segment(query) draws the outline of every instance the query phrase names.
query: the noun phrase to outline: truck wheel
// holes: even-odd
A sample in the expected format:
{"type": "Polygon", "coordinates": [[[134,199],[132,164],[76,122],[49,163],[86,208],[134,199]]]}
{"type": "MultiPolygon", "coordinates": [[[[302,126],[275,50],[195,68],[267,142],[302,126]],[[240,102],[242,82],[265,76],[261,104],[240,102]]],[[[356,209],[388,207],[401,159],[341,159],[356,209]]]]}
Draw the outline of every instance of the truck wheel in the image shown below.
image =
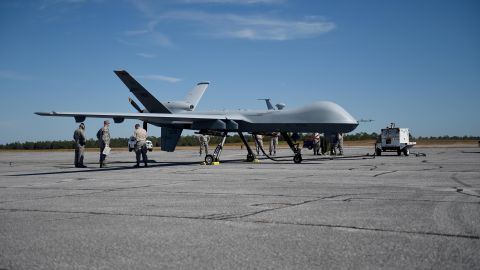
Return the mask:
{"type": "Polygon", "coordinates": [[[378,148],[376,148],[375,151],[377,156],[381,156],[382,152],[382,150],[378,148]]]}
{"type": "Polygon", "coordinates": [[[206,155],[205,159],[205,163],[208,165],[211,165],[213,163],[214,159],[213,155],[209,154],[210,155],[206,155]]]}
{"type": "Polygon", "coordinates": [[[403,151],[403,152],[405,156],[409,156],[409,149],[407,148],[406,147],[403,151]]]}

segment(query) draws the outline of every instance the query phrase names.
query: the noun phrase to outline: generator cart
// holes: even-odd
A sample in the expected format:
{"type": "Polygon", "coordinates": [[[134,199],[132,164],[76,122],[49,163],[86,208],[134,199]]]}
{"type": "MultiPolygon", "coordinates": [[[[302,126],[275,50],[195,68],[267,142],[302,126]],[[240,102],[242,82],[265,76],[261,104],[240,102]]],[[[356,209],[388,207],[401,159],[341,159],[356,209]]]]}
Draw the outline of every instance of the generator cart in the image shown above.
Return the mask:
{"type": "Polygon", "coordinates": [[[397,128],[394,123],[391,123],[390,127],[381,130],[381,134],[379,135],[375,144],[375,152],[377,156],[381,156],[382,152],[391,151],[396,151],[399,156],[402,152],[407,157],[410,153],[409,149],[416,145],[416,142],[411,142],[410,137],[409,128],[397,128]]]}

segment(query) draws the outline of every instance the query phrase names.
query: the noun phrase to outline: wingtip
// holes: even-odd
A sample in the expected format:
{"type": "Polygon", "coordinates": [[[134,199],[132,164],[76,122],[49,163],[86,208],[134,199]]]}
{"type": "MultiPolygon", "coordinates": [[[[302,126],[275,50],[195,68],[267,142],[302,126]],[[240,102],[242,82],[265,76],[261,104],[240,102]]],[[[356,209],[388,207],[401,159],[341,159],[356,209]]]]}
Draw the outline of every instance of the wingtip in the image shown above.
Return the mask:
{"type": "Polygon", "coordinates": [[[200,82],[196,85],[201,85],[205,84],[209,85],[211,83],[208,81],[204,81],[200,82]]]}
{"type": "Polygon", "coordinates": [[[35,112],[33,113],[41,116],[49,116],[58,114],[54,111],[50,112],[35,112]]]}

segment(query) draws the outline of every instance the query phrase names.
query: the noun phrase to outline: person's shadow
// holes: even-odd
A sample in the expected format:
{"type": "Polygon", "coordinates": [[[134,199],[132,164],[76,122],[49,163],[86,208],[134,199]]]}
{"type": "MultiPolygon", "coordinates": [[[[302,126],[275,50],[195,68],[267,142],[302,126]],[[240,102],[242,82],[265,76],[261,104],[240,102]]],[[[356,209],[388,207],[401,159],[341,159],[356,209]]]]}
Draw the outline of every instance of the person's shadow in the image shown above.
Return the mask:
{"type": "MultiPolygon", "coordinates": [[[[180,166],[191,165],[198,165],[202,162],[196,161],[191,161],[187,162],[183,161],[175,162],[158,162],[154,160],[148,160],[148,167],[143,167],[137,168],[133,167],[137,162],[116,161],[107,163],[107,167],[101,168],[90,166],[89,167],[87,163],[87,168],[78,169],[72,170],[66,170],[64,166],[60,167],[65,170],[45,172],[31,173],[23,173],[8,175],[6,176],[25,176],[48,175],[64,174],[85,173],[104,172],[112,171],[131,170],[135,170],[162,167],[180,166]]],[[[95,166],[99,166],[96,163],[95,166]]]]}

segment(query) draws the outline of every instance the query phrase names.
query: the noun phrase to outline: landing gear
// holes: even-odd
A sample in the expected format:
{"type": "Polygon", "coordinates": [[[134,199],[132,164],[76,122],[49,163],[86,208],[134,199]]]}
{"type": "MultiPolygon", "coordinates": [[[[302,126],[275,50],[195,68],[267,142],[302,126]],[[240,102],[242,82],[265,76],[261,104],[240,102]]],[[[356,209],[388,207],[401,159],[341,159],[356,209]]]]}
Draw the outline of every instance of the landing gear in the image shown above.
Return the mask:
{"type": "Polygon", "coordinates": [[[286,141],[290,148],[294,153],[294,157],[293,159],[294,163],[298,164],[302,162],[303,159],[301,154],[301,150],[298,143],[296,144],[293,143],[291,137],[285,132],[281,132],[281,134],[286,141]]]}
{"type": "Polygon", "coordinates": [[[222,136],[222,140],[221,141],[217,146],[214,151],[213,154],[210,154],[206,155],[205,159],[205,163],[208,165],[212,165],[215,162],[219,162],[219,158],[221,153],[223,149],[224,144],[228,133],[226,132],[224,132],[222,136]]]}
{"type": "Polygon", "coordinates": [[[293,159],[294,163],[298,163],[297,164],[301,163],[303,159],[301,154],[299,153],[295,154],[295,155],[293,159]]]}
{"type": "Polygon", "coordinates": [[[214,161],[214,159],[213,155],[209,154],[208,155],[207,154],[205,158],[205,162],[207,165],[211,165],[214,161]]]}
{"type": "Polygon", "coordinates": [[[238,132],[239,136],[246,147],[246,148],[248,152],[246,160],[248,162],[253,162],[256,158],[256,157],[253,151],[244,137],[242,132],[238,132]]]}

